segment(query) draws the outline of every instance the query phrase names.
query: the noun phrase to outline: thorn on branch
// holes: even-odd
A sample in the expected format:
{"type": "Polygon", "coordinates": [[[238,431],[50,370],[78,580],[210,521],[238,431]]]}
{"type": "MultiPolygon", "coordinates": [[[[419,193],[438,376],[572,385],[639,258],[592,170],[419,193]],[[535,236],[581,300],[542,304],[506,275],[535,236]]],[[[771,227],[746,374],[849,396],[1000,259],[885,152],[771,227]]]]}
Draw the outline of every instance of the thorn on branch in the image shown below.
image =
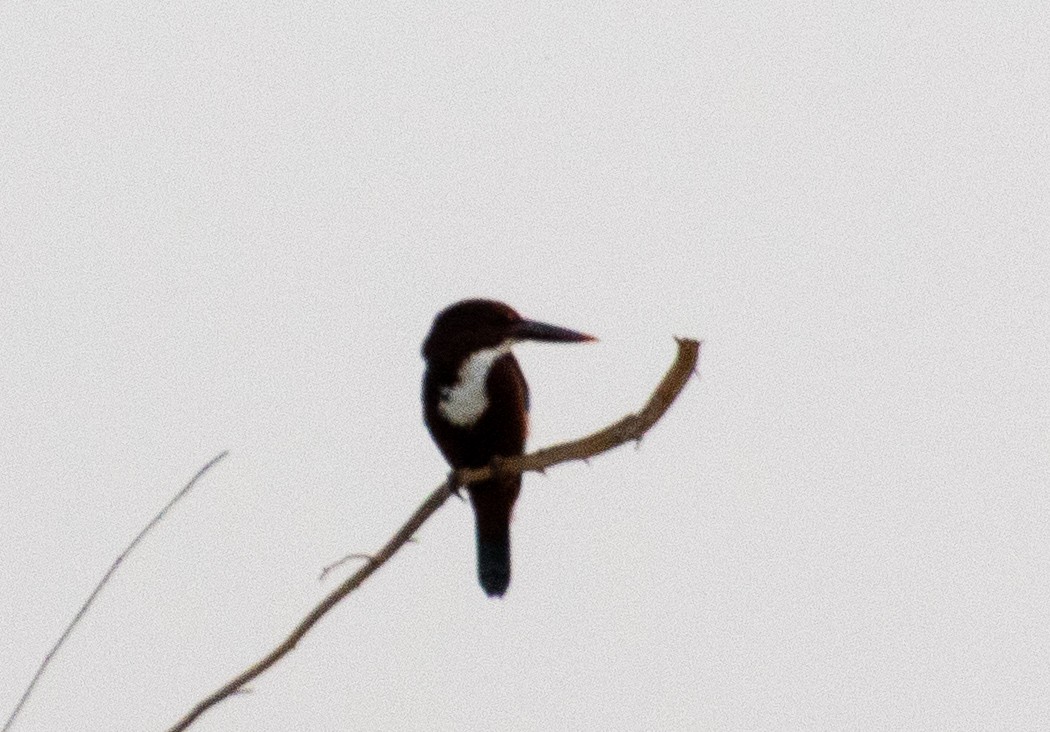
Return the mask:
{"type": "Polygon", "coordinates": [[[641,419],[638,414],[630,414],[623,418],[619,424],[619,428],[624,437],[624,441],[632,440],[638,442],[642,437],[646,431],[641,419]]]}

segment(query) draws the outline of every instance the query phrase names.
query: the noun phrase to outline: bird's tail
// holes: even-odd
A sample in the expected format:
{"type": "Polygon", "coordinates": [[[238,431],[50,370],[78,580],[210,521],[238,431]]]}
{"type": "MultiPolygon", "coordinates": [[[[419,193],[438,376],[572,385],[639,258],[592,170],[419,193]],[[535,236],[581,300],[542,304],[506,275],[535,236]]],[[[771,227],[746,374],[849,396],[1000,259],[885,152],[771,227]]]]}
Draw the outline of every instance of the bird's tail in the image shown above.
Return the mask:
{"type": "Polygon", "coordinates": [[[509,586],[511,565],[510,550],[510,528],[511,512],[520,484],[520,478],[501,485],[491,482],[476,484],[471,488],[471,496],[476,518],[477,558],[477,568],[479,583],[489,597],[503,596],[509,586]]]}
{"type": "Polygon", "coordinates": [[[488,596],[493,597],[503,596],[509,586],[510,578],[510,552],[509,531],[500,538],[478,536],[477,545],[478,578],[481,586],[488,596]]]}

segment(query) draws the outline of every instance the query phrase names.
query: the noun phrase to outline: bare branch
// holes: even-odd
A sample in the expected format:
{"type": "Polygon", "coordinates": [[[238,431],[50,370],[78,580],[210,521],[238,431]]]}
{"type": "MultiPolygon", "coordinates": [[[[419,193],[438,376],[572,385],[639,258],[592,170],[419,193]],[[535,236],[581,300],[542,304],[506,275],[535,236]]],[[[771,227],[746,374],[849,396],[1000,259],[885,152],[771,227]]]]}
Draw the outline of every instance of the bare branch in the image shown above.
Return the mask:
{"type": "Polygon", "coordinates": [[[127,546],[111,565],[50,650],[46,655],[4,725],[2,732],[9,732],[17,716],[31,695],[36,685],[53,658],[91,606],[96,598],[123,561],[140,542],[163,518],[171,508],[187,494],[207,471],[227,456],[228,451],[223,451],[203,466],[190,480],[152,519],[127,546]]]}
{"type": "Polygon", "coordinates": [[[330,593],[304,618],[288,637],[264,657],[192,708],[169,732],[180,732],[188,728],[203,712],[233,694],[268,669],[296,646],[314,624],[347,595],[358,587],[412,538],[425,521],[442,506],[457,487],[489,479],[496,473],[542,472],[552,465],[573,460],[583,460],[640,437],[656,423],[677,397],[694,372],[699,358],[700,342],[689,339],[677,339],[678,349],[676,360],[641,411],[623,418],[609,427],[577,440],[548,447],[523,456],[499,459],[498,464],[483,468],[453,471],[445,481],[433,491],[389,541],[352,575],[330,593]]]}

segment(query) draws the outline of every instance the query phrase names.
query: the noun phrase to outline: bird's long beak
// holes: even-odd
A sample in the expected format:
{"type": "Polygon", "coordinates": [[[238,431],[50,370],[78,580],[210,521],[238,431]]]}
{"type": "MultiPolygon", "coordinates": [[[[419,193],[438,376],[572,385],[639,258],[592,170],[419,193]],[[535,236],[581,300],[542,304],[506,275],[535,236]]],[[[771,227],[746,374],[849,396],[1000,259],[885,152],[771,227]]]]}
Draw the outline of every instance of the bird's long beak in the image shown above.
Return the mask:
{"type": "Polygon", "coordinates": [[[568,329],[536,321],[523,320],[512,328],[512,337],[516,340],[527,340],[553,342],[588,342],[598,340],[593,336],[568,329]]]}

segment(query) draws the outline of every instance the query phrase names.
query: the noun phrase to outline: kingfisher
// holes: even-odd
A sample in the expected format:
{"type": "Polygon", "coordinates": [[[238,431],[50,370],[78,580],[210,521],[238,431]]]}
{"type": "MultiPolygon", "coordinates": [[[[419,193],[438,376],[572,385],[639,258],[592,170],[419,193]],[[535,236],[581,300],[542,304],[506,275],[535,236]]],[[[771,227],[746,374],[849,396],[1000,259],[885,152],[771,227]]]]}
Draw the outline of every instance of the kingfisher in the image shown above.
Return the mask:
{"type": "MultiPolygon", "coordinates": [[[[522,455],[528,430],[529,391],[523,373],[510,348],[519,341],[584,342],[597,340],[592,336],[569,329],[525,319],[503,302],[484,299],[468,299],[453,304],[438,313],[421,348],[426,367],[422,386],[423,418],[435,443],[452,469],[485,467],[495,459],[522,455]]],[[[467,488],[476,523],[477,569],[480,585],[489,597],[501,597],[510,583],[510,526],[512,510],[520,491],[520,473],[471,484],[467,488]]]]}

